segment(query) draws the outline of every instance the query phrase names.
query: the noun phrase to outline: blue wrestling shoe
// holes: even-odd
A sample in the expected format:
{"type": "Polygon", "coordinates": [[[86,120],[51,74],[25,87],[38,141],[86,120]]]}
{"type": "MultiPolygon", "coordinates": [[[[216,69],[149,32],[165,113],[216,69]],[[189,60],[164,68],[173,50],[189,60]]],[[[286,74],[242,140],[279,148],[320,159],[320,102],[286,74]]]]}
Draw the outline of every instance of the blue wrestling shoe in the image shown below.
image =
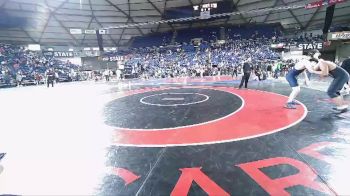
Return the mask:
{"type": "Polygon", "coordinates": [[[291,109],[296,109],[295,105],[291,102],[287,103],[286,104],[284,107],[284,108],[291,109]]]}
{"type": "Polygon", "coordinates": [[[291,102],[291,104],[296,105],[302,105],[300,103],[294,100],[291,102]]]}

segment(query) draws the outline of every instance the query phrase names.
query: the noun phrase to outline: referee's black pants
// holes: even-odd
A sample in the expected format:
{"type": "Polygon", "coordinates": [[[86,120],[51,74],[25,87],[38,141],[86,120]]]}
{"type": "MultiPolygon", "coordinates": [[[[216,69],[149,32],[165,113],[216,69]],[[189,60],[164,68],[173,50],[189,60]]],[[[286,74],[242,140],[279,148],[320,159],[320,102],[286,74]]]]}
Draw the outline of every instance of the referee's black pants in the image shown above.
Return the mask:
{"type": "Polygon", "coordinates": [[[248,83],[250,76],[250,72],[245,72],[243,76],[242,77],[241,84],[240,82],[239,88],[242,88],[244,82],[245,84],[245,88],[247,88],[248,83]]]}

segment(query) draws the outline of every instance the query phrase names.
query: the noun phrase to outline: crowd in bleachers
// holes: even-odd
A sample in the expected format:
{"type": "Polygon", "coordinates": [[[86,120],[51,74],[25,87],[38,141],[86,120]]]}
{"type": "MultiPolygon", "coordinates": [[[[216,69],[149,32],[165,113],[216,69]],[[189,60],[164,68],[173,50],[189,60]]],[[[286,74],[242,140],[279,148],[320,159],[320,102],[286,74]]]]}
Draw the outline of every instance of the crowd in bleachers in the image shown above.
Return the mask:
{"type": "Polygon", "coordinates": [[[57,81],[69,81],[78,79],[77,76],[78,66],[73,64],[68,61],[65,62],[54,58],[47,58],[39,52],[35,51],[31,51],[19,46],[14,45],[10,44],[6,44],[0,43],[0,87],[9,87],[14,86],[25,85],[40,84],[45,83],[46,79],[46,75],[48,71],[54,71],[57,81]]]}
{"type": "MultiPolygon", "coordinates": [[[[251,58],[255,69],[254,72],[258,75],[268,75],[276,77],[288,71],[289,65],[294,64],[290,62],[283,62],[280,58],[280,52],[271,49],[271,43],[285,43],[322,41],[322,37],[309,34],[292,38],[284,38],[276,26],[251,26],[253,27],[226,28],[224,29],[216,27],[193,29],[186,29],[175,32],[169,32],[158,34],[154,34],[134,39],[132,48],[124,51],[112,52],[104,55],[119,56],[123,56],[125,68],[123,75],[128,75],[133,78],[142,77],[147,78],[151,77],[160,78],[186,76],[234,75],[240,72],[241,66],[246,59],[251,58]]],[[[41,52],[29,51],[22,47],[13,45],[0,43],[0,86],[13,86],[44,83],[47,78],[47,72],[55,71],[55,79],[62,81],[80,80],[79,66],[73,64],[68,61],[62,61],[58,59],[45,57],[41,52]]]]}
{"type": "Polygon", "coordinates": [[[148,77],[168,77],[185,76],[208,75],[212,75],[231,74],[235,68],[237,70],[246,59],[251,58],[254,64],[260,65],[256,67],[265,66],[280,58],[279,54],[270,49],[270,41],[267,39],[245,40],[235,40],[231,39],[221,44],[216,44],[207,42],[203,42],[199,45],[193,44],[192,43],[160,48],[147,48],[135,49],[127,55],[125,63],[126,67],[132,67],[132,74],[145,75],[148,77]]]}
{"type": "Polygon", "coordinates": [[[271,26],[250,26],[226,28],[212,27],[180,30],[174,34],[164,33],[153,34],[134,41],[132,51],[122,51],[128,55],[123,54],[126,58],[125,65],[131,73],[125,73],[133,76],[165,78],[164,77],[211,75],[230,74],[240,71],[241,64],[247,59],[251,58],[257,73],[266,72],[275,73],[270,75],[276,77],[285,73],[289,69],[290,62],[283,62],[280,58],[280,52],[271,49],[271,43],[278,43],[294,44],[299,43],[310,43],[316,41],[322,41],[322,36],[315,36],[311,34],[306,34],[289,38],[282,37],[278,26],[273,25],[271,26]],[[225,42],[217,43],[220,38],[224,37],[225,42]],[[198,43],[194,43],[197,37],[201,38],[198,43]],[[224,36],[221,35],[224,30],[224,36]]]}
{"type": "MultiPolygon", "coordinates": [[[[265,35],[259,36],[255,33],[248,39],[244,38],[237,33],[230,33],[231,37],[227,37],[224,43],[217,43],[216,40],[208,40],[209,38],[216,39],[218,36],[218,31],[210,32],[206,31],[207,36],[205,36],[207,41],[202,37],[201,43],[190,43],[183,42],[181,45],[176,43],[170,46],[156,47],[147,47],[134,49],[127,56],[125,63],[127,67],[132,67],[132,71],[133,75],[140,75],[146,77],[158,77],[195,76],[230,74],[235,72],[239,72],[242,64],[246,59],[251,58],[256,66],[257,72],[267,71],[267,67],[280,59],[279,53],[274,51],[270,48],[271,44],[271,38],[267,38],[265,35]]],[[[182,37],[181,41],[189,40],[195,36],[189,37],[189,33],[186,39],[182,37]]],[[[180,32],[179,35],[187,36],[180,32]]]]}

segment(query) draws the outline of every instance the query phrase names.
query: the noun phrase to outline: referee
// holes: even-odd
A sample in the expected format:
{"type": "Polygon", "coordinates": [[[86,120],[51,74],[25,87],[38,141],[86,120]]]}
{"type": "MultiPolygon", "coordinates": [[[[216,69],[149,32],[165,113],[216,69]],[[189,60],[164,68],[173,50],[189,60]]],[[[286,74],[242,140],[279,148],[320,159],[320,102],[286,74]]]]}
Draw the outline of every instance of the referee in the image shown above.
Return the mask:
{"type": "Polygon", "coordinates": [[[243,85],[244,82],[245,84],[245,88],[247,88],[248,83],[250,76],[252,68],[251,59],[252,58],[248,58],[246,61],[245,63],[244,61],[243,68],[243,74],[241,82],[239,86],[239,89],[241,89],[243,85]]]}

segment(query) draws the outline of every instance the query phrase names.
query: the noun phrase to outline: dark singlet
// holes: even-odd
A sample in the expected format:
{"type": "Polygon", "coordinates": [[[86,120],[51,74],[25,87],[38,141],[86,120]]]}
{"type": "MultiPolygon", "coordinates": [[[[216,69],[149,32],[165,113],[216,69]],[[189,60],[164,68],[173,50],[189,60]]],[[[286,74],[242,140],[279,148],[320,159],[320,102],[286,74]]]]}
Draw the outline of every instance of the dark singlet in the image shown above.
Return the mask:
{"type": "Polygon", "coordinates": [[[337,68],[334,69],[329,71],[329,76],[335,78],[337,75],[337,71],[336,70],[337,68]]]}
{"type": "Polygon", "coordinates": [[[346,77],[347,73],[344,69],[338,66],[336,66],[336,68],[332,70],[329,71],[329,76],[331,76],[333,78],[342,77],[346,77]]]}
{"type": "Polygon", "coordinates": [[[349,74],[342,68],[337,66],[335,69],[329,71],[329,76],[333,77],[334,78],[329,87],[327,91],[327,94],[330,96],[328,97],[334,98],[340,96],[340,91],[343,87],[345,83],[349,80],[349,74]]]}
{"type": "Polygon", "coordinates": [[[344,60],[341,66],[341,67],[349,73],[350,73],[350,58],[347,58],[349,59],[344,60]]]}

